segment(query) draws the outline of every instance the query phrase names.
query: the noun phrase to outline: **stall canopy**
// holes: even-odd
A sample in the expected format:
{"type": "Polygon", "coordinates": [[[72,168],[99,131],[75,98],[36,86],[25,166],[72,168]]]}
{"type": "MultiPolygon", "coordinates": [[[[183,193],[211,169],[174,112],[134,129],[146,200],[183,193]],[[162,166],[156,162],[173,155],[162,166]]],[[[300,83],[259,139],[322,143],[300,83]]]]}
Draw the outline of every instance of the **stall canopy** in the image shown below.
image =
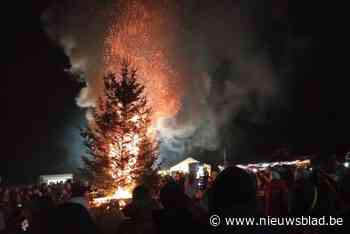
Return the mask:
{"type": "Polygon", "coordinates": [[[44,183],[48,184],[55,183],[53,184],[59,183],[63,183],[67,181],[68,180],[72,180],[73,178],[73,174],[56,174],[52,175],[41,175],[39,179],[40,181],[40,183],[44,183]]]}
{"type": "MultiPolygon", "coordinates": [[[[186,159],[173,166],[169,169],[170,174],[171,174],[175,172],[189,173],[190,169],[190,164],[195,163],[201,163],[201,162],[190,157],[186,159]]],[[[208,169],[208,170],[210,174],[211,168],[212,167],[208,164],[203,164],[204,167],[208,169]]]]}

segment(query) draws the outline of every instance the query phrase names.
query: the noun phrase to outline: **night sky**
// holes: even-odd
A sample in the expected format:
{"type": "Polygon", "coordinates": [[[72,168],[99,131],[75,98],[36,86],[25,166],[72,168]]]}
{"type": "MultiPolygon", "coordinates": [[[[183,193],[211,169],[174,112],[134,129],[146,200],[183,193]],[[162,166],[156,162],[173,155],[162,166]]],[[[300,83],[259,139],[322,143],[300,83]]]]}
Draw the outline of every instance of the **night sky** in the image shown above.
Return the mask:
{"type": "MultiPolygon", "coordinates": [[[[75,97],[79,90],[79,84],[73,81],[64,70],[69,67],[69,61],[61,49],[50,41],[41,27],[40,16],[46,5],[44,1],[33,5],[28,2],[21,4],[21,8],[14,6],[9,6],[9,12],[13,13],[11,22],[7,28],[7,32],[2,34],[6,37],[6,54],[2,56],[6,60],[4,83],[1,87],[2,100],[4,101],[4,112],[1,116],[3,138],[0,168],[0,175],[7,180],[18,182],[33,181],[38,175],[46,173],[69,172],[73,168],[71,163],[77,160],[68,157],[80,158],[78,152],[74,152],[75,144],[79,144],[79,129],[84,115],[75,103],[75,97]]],[[[76,167],[78,163],[73,163],[76,167]]]]}
{"type": "MultiPolygon", "coordinates": [[[[49,1],[41,0],[34,4],[27,1],[20,1],[20,7],[7,5],[3,12],[8,12],[7,25],[2,33],[5,49],[2,53],[2,57],[5,62],[5,68],[2,74],[1,99],[4,103],[1,114],[2,132],[0,175],[5,182],[32,182],[39,174],[70,172],[79,164],[81,148],[78,128],[83,125],[84,113],[75,103],[75,97],[82,86],[71,79],[64,69],[69,68],[70,64],[62,49],[50,40],[43,30],[40,18],[41,14],[49,5],[49,1]]],[[[289,55],[292,72],[290,77],[282,83],[288,86],[287,105],[283,108],[270,111],[271,121],[262,126],[245,126],[252,129],[253,134],[259,135],[255,148],[257,156],[259,150],[267,151],[286,146],[296,153],[343,152],[350,149],[350,123],[349,93],[345,74],[340,74],[339,44],[329,41],[329,37],[337,36],[341,32],[335,19],[329,15],[333,8],[328,5],[291,1],[264,1],[264,14],[256,16],[259,20],[257,34],[270,53],[271,60],[277,67],[285,52],[289,55]],[[297,46],[283,49],[290,39],[302,42],[297,46]]]]}

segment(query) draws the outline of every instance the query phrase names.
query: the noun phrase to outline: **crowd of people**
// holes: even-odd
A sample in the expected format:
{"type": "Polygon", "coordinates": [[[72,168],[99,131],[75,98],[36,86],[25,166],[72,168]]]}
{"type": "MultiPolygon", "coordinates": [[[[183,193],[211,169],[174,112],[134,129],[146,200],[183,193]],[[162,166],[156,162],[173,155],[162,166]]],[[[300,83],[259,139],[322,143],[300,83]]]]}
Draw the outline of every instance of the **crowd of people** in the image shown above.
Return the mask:
{"type": "Polygon", "coordinates": [[[45,184],[17,186],[0,186],[0,233],[19,233],[28,231],[30,226],[35,226],[34,223],[40,223],[47,218],[45,212],[47,212],[59,205],[69,203],[76,203],[88,208],[88,203],[84,198],[86,190],[82,184],[78,183],[72,183],[72,181],[68,181],[65,183],[49,184],[45,184]]]}
{"type": "Polygon", "coordinates": [[[77,182],[70,181],[58,184],[15,187],[0,187],[0,234],[25,233],[67,233],[78,234],[82,233],[121,234],[191,233],[279,233],[283,232],[296,234],[309,233],[349,233],[350,203],[350,174],[346,167],[329,169],[331,167],[309,167],[299,168],[291,166],[275,167],[254,172],[233,166],[229,166],[219,173],[213,172],[200,180],[190,175],[178,173],[172,176],[162,176],[159,180],[158,185],[152,188],[142,184],[133,189],[132,198],[125,207],[121,208],[118,201],[112,201],[97,207],[90,207],[87,201],[87,187],[77,182]],[[223,219],[227,217],[292,217],[309,216],[314,217],[331,216],[343,218],[343,226],[243,226],[211,225],[209,219],[214,213],[223,219]]]}

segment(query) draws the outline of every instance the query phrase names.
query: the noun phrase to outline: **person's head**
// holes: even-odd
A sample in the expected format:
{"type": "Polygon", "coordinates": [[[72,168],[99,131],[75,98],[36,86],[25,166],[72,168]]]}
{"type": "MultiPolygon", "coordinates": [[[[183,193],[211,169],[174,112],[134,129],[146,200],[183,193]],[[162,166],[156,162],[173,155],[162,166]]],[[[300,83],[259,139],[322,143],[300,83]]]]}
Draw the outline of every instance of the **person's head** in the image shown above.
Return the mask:
{"type": "Polygon", "coordinates": [[[318,155],[319,159],[319,163],[322,171],[328,174],[332,174],[335,172],[336,166],[336,157],[333,153],[332,151],[326,150],[327,151],[323,151],[318,155]]]}
{"type": "Polygon", "coordinates": [[[71,190],[72,188],[72,183],[69,181],[70,182],[66,182],[64,185],[64,186],[67,190],[71,190]]]}
{"type": "Polygon", "coordinates": [[[245,171],[237,167],[228,167],[218,175],[212,186],[212,191],[211,196],[209,200],[209,208],[211,212],[218,213],[231,213],[235,210],[239,211],[246,210],[243,212],[255,212],[256,206],[256,189],[252,180],[251,176],[245,171]]]}
{"type": "Polygon", "coordinates": [[[174,176],[175,181],[179,182],[182,178],[182,177],[180,173],[181,172],[176,172],[175,177],[174,176]]]}
{"type": "Polygon", "coordinates": [[[54,208],[54,204],[52,200],[49,196],[42,196],[44,197],[39,197],[32,200],[29,206],[30,207],[26,207],[25,212],[31,226],[32,231],[36,233],[48,233],[47,229],[49,225],[49,220],[51,213],[52,212],[54,208]]]}
{"type": "Polygon", "coordinates": [[[98,233],[95,225],[89,213],[86,208],[79,204],[71,203],[65,203],[58,206],[53,213],[49,228],[49,233],[54,234],[70,233],[79,234],[94,234],[98,233]]]}
{"type": "Polygon", "coordinates": [[[193,183],[195,182],[195,176],[193,174],[189,174],[185,176],[185,183],[190,186],[194,184],[193,183]]]}
{"type": "Polygon", "coordinates": [[[213,170],[212,172],[211,170],[211,175],[209,176],[213,179],[211,180],[215,180],[218,174],[219,173],[215,170],[213,170]]]}
{"type": "Polygon", "coordinates": [[[168,209],[185,208],[186,206],[186,198],[184,193],[182,189],[177,183],[173,182],[169,182],[161,189],[160,194],[160,200],[164,208],[168,209]]]}
{"type": "Polygon", "coordinates": [[[74,197],[84,197],[87,191],[87,188],[81,184],[79,183],[75,183],[71,185],[71,196],[74,197]]]}
{"type": "Polygon", "coordinates": [[[132,193],[132,197],[134,201],[145,201],[150,200],[150,193],[148,189],[143,185],[138,185],[140,186],[135,187],[132,193]]]}

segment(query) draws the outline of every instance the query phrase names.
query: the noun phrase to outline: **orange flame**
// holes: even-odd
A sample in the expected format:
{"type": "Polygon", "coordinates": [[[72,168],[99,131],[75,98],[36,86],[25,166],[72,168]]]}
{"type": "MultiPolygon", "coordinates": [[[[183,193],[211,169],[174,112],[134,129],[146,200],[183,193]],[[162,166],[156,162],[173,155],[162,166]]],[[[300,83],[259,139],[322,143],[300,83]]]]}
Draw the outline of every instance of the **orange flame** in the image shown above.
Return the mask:
{"type": "Polygon", "coordinates": [[[120,208],[124,207],[126,204],[125,200],[128,200],[132,198],[131,190],[129,187],[129,189],[118,187],[114,194],[110,196],[102,197],[93,199],[92,204],[93,206],[98,207],[113,200],[118,200],[119,202],[120,208]]]}
{"type": "Polygon", "coordinates": [[[104,70],[108,72],[116,70],[122,59],[129,58],[133,66],[137,69],[137,73],[141,83],[145,84],[145,90],[150,104],[153,110],[153,122],[162,117],[172,117],[180,110],[182,93],[179,80],[179,74],[175,70],[170,60],[171,54],[173,31],[172,29],[176,27],[172,14],[169,10],[168,1],[156,4],[151,1],[131,0],[121,0],[116,7],[115,21],[110,28],[105,39],[104,62],[104,70]]]}

